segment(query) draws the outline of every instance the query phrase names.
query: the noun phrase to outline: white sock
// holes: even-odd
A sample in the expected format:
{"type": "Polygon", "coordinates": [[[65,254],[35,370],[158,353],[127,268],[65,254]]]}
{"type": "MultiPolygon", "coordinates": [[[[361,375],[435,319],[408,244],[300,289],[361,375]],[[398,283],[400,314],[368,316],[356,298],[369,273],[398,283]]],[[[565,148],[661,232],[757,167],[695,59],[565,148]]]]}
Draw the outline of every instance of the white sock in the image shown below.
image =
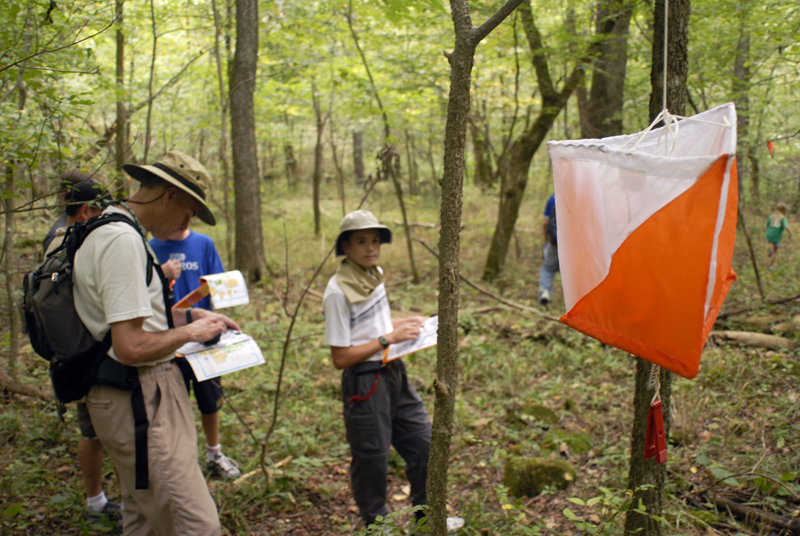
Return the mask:
{"type": "Polygon", "coordinates": [[[215,458],[217,454],[221,454],[221,445],[219,444],[215,446],[213,446],[207,445],[207,461],[213,461],[215,458]]]}
{"type": "Polygon", "coordinates": [[[87,497],[88,509],[89,510],[95,513],[101,512],[107,503],[108,499],[105,493],[101,492],[99,495],[92,497],[87,497]]]}

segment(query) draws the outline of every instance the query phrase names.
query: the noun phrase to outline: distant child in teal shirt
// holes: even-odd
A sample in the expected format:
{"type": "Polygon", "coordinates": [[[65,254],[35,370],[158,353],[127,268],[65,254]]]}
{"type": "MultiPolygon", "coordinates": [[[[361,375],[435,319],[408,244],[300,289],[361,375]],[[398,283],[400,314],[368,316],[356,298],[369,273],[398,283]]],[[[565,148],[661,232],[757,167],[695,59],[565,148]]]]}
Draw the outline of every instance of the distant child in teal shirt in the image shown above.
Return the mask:
{"type": "Polygon", "coordinates": [[[767,269],[771,269],[776,259],[778,251],[784,230],[787,230],[791,239],[791,233],[788,229],[788,222],[786,216],[786,204],[779,201],[773,214],[768,217],[766,224],[766,236],[767,240],[770,244],[770,248],[767,255],[771,258],[767,269]]]}

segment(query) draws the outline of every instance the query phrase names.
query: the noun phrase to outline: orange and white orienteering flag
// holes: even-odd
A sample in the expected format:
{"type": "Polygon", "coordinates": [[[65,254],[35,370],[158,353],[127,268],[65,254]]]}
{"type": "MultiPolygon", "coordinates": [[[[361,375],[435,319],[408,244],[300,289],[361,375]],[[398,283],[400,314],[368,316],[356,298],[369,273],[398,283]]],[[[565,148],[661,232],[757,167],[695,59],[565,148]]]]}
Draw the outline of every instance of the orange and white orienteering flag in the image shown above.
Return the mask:
{"type": "Polygon", "coordinates": [[[547,143],[554,170],[559,260],[567,312],[559,320],[585,334],[691,379],[698,373],[701,353],[730,286],[736,278],[732,265],[738,202],[736,167],[736,112],[730,103],[678,122],[679,130],[667,133],[663,127],[649,131],[635,146],[640,134],[547,143]]]}

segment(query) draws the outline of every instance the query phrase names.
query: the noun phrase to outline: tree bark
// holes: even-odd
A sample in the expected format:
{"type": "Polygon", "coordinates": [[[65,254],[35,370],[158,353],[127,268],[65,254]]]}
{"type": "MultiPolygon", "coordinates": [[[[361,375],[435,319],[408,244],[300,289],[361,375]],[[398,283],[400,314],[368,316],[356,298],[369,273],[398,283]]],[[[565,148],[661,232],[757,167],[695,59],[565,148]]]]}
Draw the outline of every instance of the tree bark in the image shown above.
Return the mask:
{"type": "MultiPolygon", "coordinates": [[[[126,110],[124,96],[124,49],[123,16],[124,0],[116,0],[115,5],[115,13],[117,18],[116,25],[116,115],[115,164],[116,176],[118,183],[123,187],[126,183],[123,171],[123,166],[125,162],[127,113],[126,110]]],[[[123,192],[128,190],[124,187],[123,192]]]]}
{"type": "Polygon", "coordinates": [[[484,139],[478,128],[471,121],[469,127],[472,140],[473,149],[474,171],[473,183],[483,190],[491,185],[491,179],[492,175],[490,165],[490,161],[489,152],[484,139]]]}
{"type": "Polygon", "coordinates": [[[236,0],[236,46],[230,82],[231,123],[234,170],[236,237],[236,267],[251,281],[257,281],[267,273],[264,252],[260,205],[261,201],[254,114],[254,96],[258,51],[258,0],[236,0]]]}
{"type": "MultiPolygon", "coordinates": [[[[226,99],[223,72],[223,63],[220,48],[220,37],[222,33],[222,26],[216,0],[212,0],[211,4],[213,12],[215,25],[215,39],[214,50],[217,72],[220,103],[220,122],[219,158],[223,173],[222,189],[223,193],[223,207],[226,230],[225,246],[226,256],[226,265],[234,266],[233,235],[233,225],[230,212],[230,167],[227,150],[227,110],[228,104],[226,99]]],[[[230,35],[226,35],[226,39],[230,39],[230,35]]]]}
{"type": "Polygon", "coordinates": [[[323,140],[325,128],[330,115],[323,117],[319,99],[315,83],[312,80],[312,102],[316,119],[316,141],[314,153],[314,168],[312,180],[313,186],[313,198],[314,228],[315,236],[319,237],[321,233],[320,189],[322,177],[323,159],[323,140]]]}
{"type": "MultiPolygon", "coordinates": [[[[751,75],[750,68],[750,36],[746,26],[746,21],[749,17],[749,10],[745,3],[740,8],[740,20],[739,37],[734,61],[732,82],[733,98],[736,106],[737,116],[738,155],[749,155],[752,145],[749,134],[750,119],[749,106],[749,88],[751,75]]],[[[760,197],[760,179],[756,159],[756,166],[751,166],[749,170],[743,165],[742,169],[750,172],[751,193],[753,200],[758,201],[760,197]]],[[[740,179],[740,186],[745,174],[740,179]]]]}
{"type": "Polygon", "coordinates": [[[294,149],[291,143],[284,144],[284,170],[288,184],[291,189],[295,189],[297,184],[298,174],[298,164],[294,154],[294,149]]]}
{"type": "Polygon", "coordinates": [[[581,134],[583,138],[599,138],[623,134],[622,114],[624,99],[624,89],[627,61],[627,39],[629,31],[629,25],[634,5],[630,0],[605,0],[598,4],[596,12],[596,35],[605,36],[599,43],[599,53],[593,65],[591,85],[587,101],[583,102],[579,98],[579,106],[583,104],[581,112],[581,134]]]}
{"type": "Polygon", "coordinates": [[[532,55],[533,64],[537,74],[537,81],[542,101],[542,106],[538,116],[517,139],[512,142],[508,155],[500,164],[499,171],[500,179],[500,194],[498,218],[484,270],[483,279],[492,281],[502,273],[514,228],[527,184],[530,165],[533,157],[572,93],[583,79],[585,66],[597,48],[597,44],[593,45],[587,55],[579,60],[575,68],[567,77],[561,90],[557,91],[552,81],[543,43],[541,36],[535,24],[529,3],[522,3],[519,12],[532,55]]]}
{"type": "Polygon", "coordinates": [[[145,136],[143,162],[147,163],[149,149],[151,142],[151,117],[153,101],[153,84],[157,47],[158,34],[157,33],[154,0],[150,0],[151,23],[152,31],[152,51],[149,80],[148,85],[148,99],[146,119],[146,131],[145,136]]]}
{"type": "MultiPolygon", "coordinates": [[[[647,382],[651,365],[640,358],[636,358],[636,376],[634,400],[634,420],[631,435],[631,452],[628,488],[633,491],[633,505],[638,505],[640,501],[646,508],[647,516],[630,509],[626,514],[624,534],[628,536],[635,534],[642,536],[661,536],[660,523],[651,516],[661,516],[664,500],[664,486],[667,464],[657,464],[654,458],[644,459],[644,446],[648,411],[652,394],[647,391],[647,382]],[[654,485],[651,489],[642,490],[641,486],[647,484],[654,485]]],[[[666,83],[666,106],[673,113],[683,115],[686,106],[688,65],[688,29],[690,9],[690,0],[673,0],[669,1],[668,28],[668,53],[667,80],[663,80],[665,0],[654,0],[654,28],[651,73],[651,91],[649,107],[650,121],[654,120],[663,108],[663,89],[666,83]]],[[[661,369],[661,396],[664,419],[665,439],[669,438],[672,374],[668,371],[661,369]]]]}
{"type": "MultiPolygon", "coordinates": [[[[6,178],[4,187],[3,206],[5,213],[5,222],[3,250],[3,268],[9,313],[10,324],[9,329],[9,343],[7,351],[8,370],[13,382],[17,383],[17,359],[20,344],[19,337],[21,330],[21,322],[15,294],[16,287],[13,275],[14,271],[13,261],[14,257],[13,248],[15,225],[14,198],[11,194],[14,190],[14,177],[15,171],[13,163],[9,162],[6,166],[6,178]]],[[[20,93],[20,101],[24,102],[23,93],[20,93]]]]}
{"type": "Polygon", "coordinates": [[[330,141],[333,160],[337,173],[337,187],[340,197],[342,212],[342,216],[346,215],[346,199],[344,179],[344,170],[343,170],[339,160],[335,138],[335,130],[333,121],[331,121],[329,140],[330,141]]]}
{"type": "Polygon", "coordinates": [[[476,46],[523,1],[511,0],[478,28],[473,28],[467,0],[451,0],[450,4],[455,36],[454,51],[447,56],[451,67],[450,87],[444,145],[444,168],[442,184],[439,278],[439,319],[436,378],[434,382],[435,402],[431,449],[427,485],[427,496],[429,505],[430,535],[441,536],[447,535],[446,518],[447,484],[455,398],[458,388],[458,333],[460,233],[467,122],[470,106],[471,73],[476,46]]]}
{"type": "Polygon", "coordinates": [[[357,131],[353,133],[353,157],[355,182],[356,186],[363,187],[365,183],[365,175],[363,159],[363,131],[357,131]]]}

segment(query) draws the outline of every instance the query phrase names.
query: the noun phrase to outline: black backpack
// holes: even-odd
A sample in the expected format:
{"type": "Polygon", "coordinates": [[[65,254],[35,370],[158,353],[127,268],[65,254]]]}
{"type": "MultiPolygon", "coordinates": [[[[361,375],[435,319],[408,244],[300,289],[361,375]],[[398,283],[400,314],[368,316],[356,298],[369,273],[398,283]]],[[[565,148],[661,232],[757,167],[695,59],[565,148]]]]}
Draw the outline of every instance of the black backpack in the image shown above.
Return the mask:
{"type": "MultiPolygon", "coordinates": [[[[104,213],[85,222],[76,223],[68,228],[61,245],[47,256],[42,264],[34,271],[26,274],[23,283],[24,296],[23,300],[24,326],[34,351],[50,363],[50,377],[59,405],[79,400],[86,396],[93,385],[100,384],[131,392],[131,403],[135,427],[135,490],[149,489],[147,446],[147,430],[149,425],[137,368],[120,364],[106,354],[111,346],[111,330],[107,333],[102,341],[96,341],[81,320],[74,306],[73,287],[73,266],[75,254],[90,233],[99,227],[110,223],[121,222],[131,225],[141,235],[147,256],[146,285],[151,285],[153,268],[159,277],[164,280],[163,272],[148,250],[145,238],[135,223],[128,217],[115,213],[104,213]]],[[[163,283],[165,307],[169,329],[174,327],[170,313],[171,303],[168,284],[163,283]]]]}
{"type": "MultiPolygon", "coordinates": [[[[101,215],[86,222],[80,222],[69,227],[60,246],[50,253],[36,270],[26,274],[23,283],[23,300],[24,322],[29,339],[35,352],[50,362],[50,376],[57,399],[62,403],[74,402],[86,396],[95,381],[100,363],[104,360],[111,345],[110,329],[102,341],[96,341],[78,316],[73,299],[73,266],[75,253],[90,233],[99,227],[113,222],[126,222],[141,232],[132,220],[120,214],[109,213],[101,215]]],[[[152,278],[153,259],[148,252],[147,281],[148,286],[152,278]]]]}
{"type": "Polygon", "coordinates": [[[553,209],[548,222],[546,232],[548,237],[553,245],[557,245],[557,231],[556,208],[553,204],[553,209]]]}

